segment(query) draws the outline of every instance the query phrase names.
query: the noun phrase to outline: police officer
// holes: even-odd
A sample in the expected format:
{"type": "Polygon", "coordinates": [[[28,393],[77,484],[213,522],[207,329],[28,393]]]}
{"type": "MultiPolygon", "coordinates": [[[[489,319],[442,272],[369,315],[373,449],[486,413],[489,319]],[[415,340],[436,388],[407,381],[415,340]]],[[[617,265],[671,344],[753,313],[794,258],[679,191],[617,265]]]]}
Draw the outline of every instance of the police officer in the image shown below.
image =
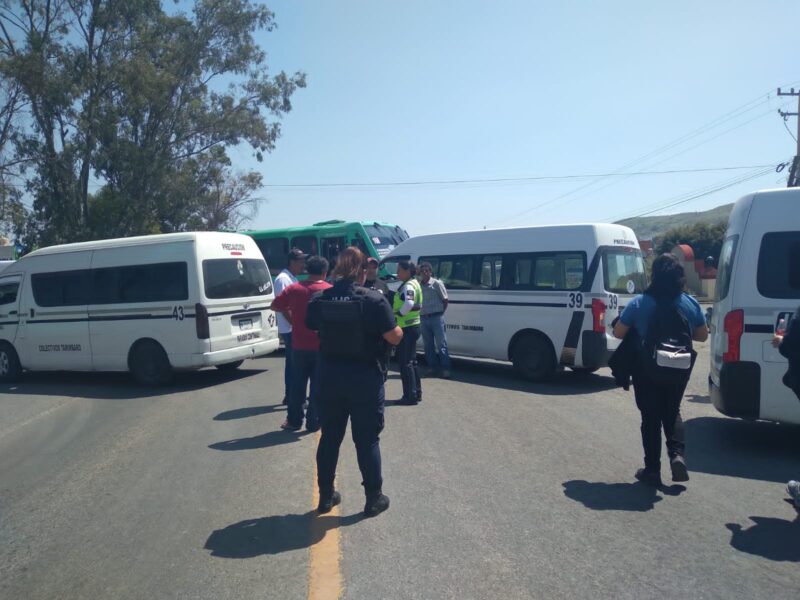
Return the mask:
{"type": "Polygon", "coordinates": [[[416,266],[412,261],[402,260],[398,263],[397,276],[403,283],[394,297],[393,304],[394,313],[398,324],[403,329],[403,338],[397,350],[397,358],[400,370],[403,390],[403,396],[399,403],[409,405],[418,404],[422,399],[422,392],[419,372],[416,356],[416,345],[420,335],[420,313],[422,302],[422,289],[419,283],[414,277],[416,273],[416,266]]]}
{"type": "Polygon", "coordinates": [[[327,513],[342,500],[333,485],[340,446],[343,440],[349,418],[366,496],[365,517],[375,516],[389,507],[389,498],[383,494],[379,437],[384,425],[384,382],[388,356],[388,344],[397,345],[404,335],[397,325],[388,301],[378,292],[362,287],[366,274],[366,256],[356,247],[348,247],[339,254],[334,271],[335,282],[332,288],[316,294],[309,304],[306,320],[307,327],[320,333],[320,349],[318,379],[320,391],[318,398],[322,432],[316,456],[319,492],[318,512],[327,513]]]}

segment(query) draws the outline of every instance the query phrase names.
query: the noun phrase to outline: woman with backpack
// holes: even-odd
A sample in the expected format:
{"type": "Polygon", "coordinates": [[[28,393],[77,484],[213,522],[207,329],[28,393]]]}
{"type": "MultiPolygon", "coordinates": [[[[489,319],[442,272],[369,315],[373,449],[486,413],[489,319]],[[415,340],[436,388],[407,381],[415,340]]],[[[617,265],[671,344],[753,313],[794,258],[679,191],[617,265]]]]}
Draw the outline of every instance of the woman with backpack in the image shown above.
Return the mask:
{"type": "Polygon", "coordinates": [[[709,335],[703,311],[696,300],[684,292],[686,281],[683,266],[670,254],[661,254],[652,264],[652,281],[643,294],[637,296],[628,304],[614,327],[614,336],[622,340],[634,328],[639,336],[641,351],[632,375],[636,403],[641,413],[641,430],[644,453],[644,467],[636,472],[635,477],[644,483],[656,487],[662,485],[660,473],[661,431],[663,427],[672,474],[672,481],[688,481],[689,477],[684,458],[684,437],[680,406],[696,355],[692,347],[692,341],[705,341],[709,335]]]}

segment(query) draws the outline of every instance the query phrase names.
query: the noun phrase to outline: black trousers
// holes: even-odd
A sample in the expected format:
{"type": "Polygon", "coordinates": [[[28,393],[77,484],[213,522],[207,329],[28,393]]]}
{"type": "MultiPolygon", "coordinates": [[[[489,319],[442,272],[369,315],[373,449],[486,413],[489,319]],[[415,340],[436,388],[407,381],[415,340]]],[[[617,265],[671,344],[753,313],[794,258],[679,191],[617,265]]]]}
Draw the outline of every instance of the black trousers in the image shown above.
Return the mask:
{"type": "Polygon", "coordinates": [[[420,400],[422,395],[422,391],[418,365],[417,362],[416,346],[420,335],[420,326],[403,327],[403,337],[397,348],[396,354],[400,371],[403,391],[403,398],[407,400],[420,400]]]}
{"type": "Polygon", "coordinates": [[[376,365],[335,363],[320,356],[318,378],[319,388],[318,401],[321,429],[321,436],[316,455],[319,489],[324,493],[333,489],[340,447],[345,435],[348,419],[351,424],[351,431],[365,490],[368,494],[380,491],[382,486],[381,458],[379,442],[379,436],[384,426],[384,375],[376,365]]]}
{"type": "Polygon", "coordinates": [[[634,392],[637,406],[641,413],[641,431],[645,468],[649,471],[660,472],[661,444],[661,431],[663,427],[669,459],[684,455],[685,450],[684,429],[680,411],[680,405],[686,388],[686,384],[668,386],[656,384],[642,374],[633,376],[634,392]]]}

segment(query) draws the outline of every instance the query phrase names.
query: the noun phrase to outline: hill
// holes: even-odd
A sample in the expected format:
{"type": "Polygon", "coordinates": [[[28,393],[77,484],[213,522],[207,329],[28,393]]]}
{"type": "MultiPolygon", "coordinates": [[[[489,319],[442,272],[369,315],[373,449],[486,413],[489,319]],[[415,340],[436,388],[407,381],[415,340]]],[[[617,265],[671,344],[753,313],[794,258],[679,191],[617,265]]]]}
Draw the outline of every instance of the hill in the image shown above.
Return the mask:
{"type": "Polygon", "coordinates": [[[727,220],[733,207],[732,202],[706,211],[681,213],[668,215],[637,217],[622,220],[617,222],[634,230],[639,240],[650,240],[674,227],[698,223],[713,224],[727,220]]]}

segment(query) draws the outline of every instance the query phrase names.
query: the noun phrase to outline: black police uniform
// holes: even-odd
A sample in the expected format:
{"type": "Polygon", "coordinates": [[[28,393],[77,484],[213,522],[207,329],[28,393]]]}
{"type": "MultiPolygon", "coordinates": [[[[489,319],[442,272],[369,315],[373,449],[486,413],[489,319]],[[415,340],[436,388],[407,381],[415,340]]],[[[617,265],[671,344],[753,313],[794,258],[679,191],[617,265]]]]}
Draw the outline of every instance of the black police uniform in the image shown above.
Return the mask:
{"type": "Polygon", "coordinates": [[[382,495],[382,483],[379,435],[384,426],[384,384],[388,355],[388,346],[382,336],[397,327],[391,306],[382,294],[356,285],[352,280],[340,280],[331,288],[315,295],[310,302],[306,319],[307,326],[320,334],[320,350],[318,368],[318,407],[322,432],[317,452],[318,483],[320,491],[320,507],[336,493],[336,504],[339,498],[333,487],[340,446],[343,440],[349,418],[367,499],[365,511],[368,515],[378,499],[386,505],[374,514],[388,507],[388,498],[382,495]]]}

